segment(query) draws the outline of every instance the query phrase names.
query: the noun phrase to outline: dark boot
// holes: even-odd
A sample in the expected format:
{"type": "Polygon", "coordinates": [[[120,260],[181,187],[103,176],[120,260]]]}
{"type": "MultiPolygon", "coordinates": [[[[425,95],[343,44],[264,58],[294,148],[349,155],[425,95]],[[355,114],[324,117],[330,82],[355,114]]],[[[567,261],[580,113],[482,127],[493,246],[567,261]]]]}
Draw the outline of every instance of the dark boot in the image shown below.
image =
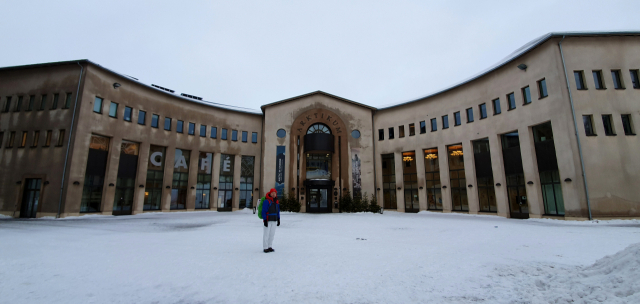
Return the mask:
{"type": "Polygon", "coordinates": [[[269,249],[264,249],[263,252],[266,253],[271,252],[269,249]]]}
{"type": "Polygon", "coordinates": [[[268,252],[272,252],[276,251],[272,248],[268,248],[268,250],[267,248],[268,252]]]}

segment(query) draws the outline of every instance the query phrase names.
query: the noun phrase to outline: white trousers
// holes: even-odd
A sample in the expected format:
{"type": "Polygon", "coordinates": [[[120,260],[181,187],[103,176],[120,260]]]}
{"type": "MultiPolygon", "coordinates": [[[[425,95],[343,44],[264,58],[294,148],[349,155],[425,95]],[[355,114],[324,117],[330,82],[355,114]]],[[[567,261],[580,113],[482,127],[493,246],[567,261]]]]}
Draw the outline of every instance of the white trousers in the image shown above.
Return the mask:
{"type": "Polygon", "coordinates": [[[264,224],[263,227],[263,249],[267,249],[272,247],[273,240],[274,238],[277,225],[277,221],[269,221],[268,223],[268,227],[264,227],[264,224]]]}

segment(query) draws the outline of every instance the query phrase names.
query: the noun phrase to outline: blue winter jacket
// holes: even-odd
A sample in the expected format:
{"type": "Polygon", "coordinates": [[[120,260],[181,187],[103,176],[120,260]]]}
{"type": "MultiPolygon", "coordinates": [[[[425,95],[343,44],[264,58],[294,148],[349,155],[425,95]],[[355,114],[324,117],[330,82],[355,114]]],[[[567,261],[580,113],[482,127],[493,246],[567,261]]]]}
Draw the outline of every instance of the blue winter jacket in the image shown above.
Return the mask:
{"type": "Polygon", "coordinates": [[[263,201],[262,212],[262,220],[276,221],[280,219],[280,209],[278,201],[273,202],[271,198],[267,198],[263,201]],[[271,208],[275,203],[275,211],[271,208]]]}

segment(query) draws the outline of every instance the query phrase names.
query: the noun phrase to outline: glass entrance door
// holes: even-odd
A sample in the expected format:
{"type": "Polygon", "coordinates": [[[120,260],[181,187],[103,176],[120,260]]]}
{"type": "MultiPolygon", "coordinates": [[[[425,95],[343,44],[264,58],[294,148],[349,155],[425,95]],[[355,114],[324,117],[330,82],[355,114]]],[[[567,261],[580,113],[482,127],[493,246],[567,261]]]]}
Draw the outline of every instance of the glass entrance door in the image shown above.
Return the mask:
{"type": "Polygon", "coordinates": [[[507,187],[511,218],[516,218],[525,219],[529,218],[529,214],[524,178],[523,173],[514,175],[507,176],[507,187]]]}
{"type": "Polygon", "coordinates": [[[406,189],[404,190],[405,200],[405,212],[411,213],[415,213],[419,212],[419,204],[418,193],[418,189],[406,189]]]}
{"type": "Polygon", "coordinates": [[[24,191],[20,214],[20,218],[34,218],[36,217],[39,200],[40,195],[41,179],[26,179],[26,185],[24,191]]]}
{"type": "Polygon", "coordinates": [[[328,188],[309,188],[309,192],[308,197],[309,201],[308,205],[309,209],[308,212],[313,213],[327,213],[332,212],[329,203],[329,196],[328,196],[330,192],[328,188]]]}

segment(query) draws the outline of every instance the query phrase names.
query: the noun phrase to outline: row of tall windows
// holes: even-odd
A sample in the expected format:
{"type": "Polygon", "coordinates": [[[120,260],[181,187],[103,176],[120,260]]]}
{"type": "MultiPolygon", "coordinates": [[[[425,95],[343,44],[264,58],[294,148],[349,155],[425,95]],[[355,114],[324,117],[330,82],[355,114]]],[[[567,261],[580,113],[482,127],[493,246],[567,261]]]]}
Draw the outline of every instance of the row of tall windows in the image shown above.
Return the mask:
{"type": "MultiPolygon", "coordinates": [[[[209,130],[209,137],[214,139],[218,138],[218,128],[213,126],[208,129],[206,125],[201,125],[196,130],[196,123],[188,122],[186,126],[184,121],[178,119],[175,124],[175,129],[177,133],[185,133],[185,128],[188,135],[195,135],[197,130],[200,137],[207,137],[207,131],[209,130]]],[[[230,130],[231,135],[228,129],[224,128],[221,128],[220,139],[226,140],[230,137],[232,141],[238,141],[238,130],[230,130]]],[[[93,112],[100,114],[102,115],[104,98],[99,97],[95,97],[94,101],[93,112]]],[[[110,102],[109,107],[109,117],[118,118],[118,110],[119,104],[115,102],[110,102]]],[[[123,121],[132,122],[133,108],[126,106],[125,105],[123,113],[123,121]]],[[[147,115],[146,111],[138,110],[137,124],[142,125],[146,125],[146,121],[147,115]]],[[[159,114],[152,114],[150,127],[159,128],[160,118],[159,114]]],[[[163,128],[167,131],[172,131],[173,119],[165,116],[163,128]]],[[[248,131],[241,131],[241,142],[248,142],[248,131]]],[[[258,132],[252,132],[251,143],[258,143],[258,132]]]]}
{"type": "MultiPolygon", "coordinates": [[[[613,116],[609,114],[602,115],[603,128],[605,135],[609,136],[613,136],[617,135],[616,129],[614,125],[613,116]]],[[[583,123],[585,131],[585,136],[597,136],[597,134],[594,126],[594,122],[593,115],[583,115],[583,123]]],[[[622,114],[621,119],[623,130],[625,135],[636,135],[634,129],[631,116],[630,114],[622,114]]]]}
{"type": "MultiPolygon", "coordinates": [[[[564,205],[551,124],[549,122],[532,127],[536,156],[545,211],[546,215],[564,215],[564,205]]],[[[500,135],[506,180],[510,217],[525,218],[529,217],[529,207],[527,198],[518,131],[500,135]]],[[[478,197],[479,212],[497,212],[496,187],[504,186],[494,183],[489,138],[472,141],[478,197]]],[[[446,146],[447,161],[449,173],[449,186],[451,193],[452,211],[469,212],[468,191],[472,191],[473,185],[467,184],[465,170],[464,155],[462,143],[446,146]]],[[[443,210],[441,191],[448,186],[442,184],[440,179],[439,156],[438,148],[424,149],[425,183],[427,210],[443,210]]],[[[412,151],[402,153],[405,212],[416,212],[419,208],[418,200],[417,173],[415,160],[416,154],[412,151]]],[[[397,209],[394,154],[382,154],[383,196],[385,209],[397,209]]],[[[398,190],[403,189],[399,185],[398,190]]]]}
{"type": "MultiPolygon", "coordinates": [[[[175,149],[173,164],[173,174],[171,178],[171,186],[166,186],[170,191],[170,209],[175,210],[186,209],[188,191],[191,187],[196,190],[195,209],[209,209],[211,201],[211,192],[213,153],[202,152],[198,153],[197,178],[195,188],[188,185],[191,160],[191,151],[182,149],[175,149]]],[[[92,134],[91,138],[81,204],[81,212],[100,212],[110,143],[110,138],[92,134]]],[[[135,182],[138,164],[139,144],[123,140],[121,144],[120,156],[113,209],[113,214],[131,214],[133,209],[135,182]]],[[[151,145],[147,165],[143,210],[162,210],[162,196],[164,180],[165,159],[167,151],[166,147],[151,145]]],[[[231,205],[233,198],[233,165],[234,155],[221,154],[218,210],[231,210],[231,205]]],[[[241,208],[252,207],[252,199],[254,156],[242,156],[241,189],[241,208]]]]}
{"type": "MultiPolygon", "coordinates": [[[[17,142],[16,141],[16,131],[9,131],[7,143],[3,145],[4,137],[4,132],[0,132],[0,147],[9,148],[13,148],[14,146],[18,148],[25,148],[28,144],[31,148],[35,148],[39,146],[41,142],[41,131],[23,131],[18,133],[17,142]],[[29,136],[30,132],[32,135],[29,140],[29,136]]],[[[57,135],[55,139],[55,147],[62,147],[64,143],[65,135],[65,129],[60,129],[56,131],[57,135]]],[[[52,143],[53,139],[54,130],[46,130],[44,133],[44,142],[42,147],[50,147],[52,143]]]]}
{"type": "MultiPolygon", "coordinates": [[[[537,80],[538,94],[538,99],[546,98],[548,94],[546,83],[546,79],[537,80]]],[[[532,102],[531,92],[529,86],[521,88],[522,101],[524,106],[532,102]]],[[[516,108],[516,98],[514,92],[512,92],[506,95],[507,104],[510,111],[516,108]]],[[[501,114],[500,98],[492,99],[493,111],[493,115],[501,114]]],[[[483,103],[478,106],[478,111],[480,119],[484,119],[488,117],[486,103],[483,103]]],[[[466,122],[470,123],[474,122],[474,112],[473,108],[468,108],[465,110],[466,118],[466,122]]],[[[462,124],[462,120],[461,111],[456,111],[453,116],[454,120],[454,126],[458,126],[462,124]]],[[[449,129],[449,116],[444,114],[441,118],[441,122],[442,129],[449,129]]],[[[431,133],[438,130],[437,118],[432,118],[430,122],[431,133]]],[[[395,139],[394,127],[388,127],[388,139],[395,139]]],[[[422,134],[426,133],[426,121],[422,121],[419,123],[421,135],[422,134]]],[[[405,137],[405,133],[404,124],[398,127],[399,138],[405,137]]],[[[378,138],[380,142],[385,139],[384,129],[378,129],[379,134],[378,138]]],[[[411,136],[415,135],[415,126],[413,123],[409,125],[409,135],[411,136]]]]}
{"type": "Polygon", "coordinates": [[[23,110],[26,111],[33,111],[34,109],[39,111],[48,109],[53,110],[58,109],[61,103],[61,109],[69,109],[71,104],[72,97],[72,93],[68,92],[63,95],[64,100],[61,102],[61,94],[57,93],[52,94],[52,97],[46,94],[42,94],[38,100],[36,95],[28,95],[28,101],[25,102],[25,96],[16,96],[15,103],[13,97],[15,96],[6,96],[4,102],[2,109],[2,112],[19,112],[23,110]],[[37,100],[39,104],[36,105],[37,100]]]}
{"type": "MultiPolygon", "coordinates": [[[[622,74],[621,70],[610,70],[612,83],[614,88],[620,90],[626,88],[624,78],[622,74]]],[[[604,79],[602,70],[592,70],[592,74],[594,83],[594,88],[597,90],[604,90],[607,88],[604,79]]],[[[575,84],[577,90],[588,90],[587,83],[586,85],[584,70],[575,70],[574,73],[575,84]]],[[[640,89],[640,84],[639,73],[638,69],[633,70],[629,70],[630,78],[633,89],[640,89]]]]}

